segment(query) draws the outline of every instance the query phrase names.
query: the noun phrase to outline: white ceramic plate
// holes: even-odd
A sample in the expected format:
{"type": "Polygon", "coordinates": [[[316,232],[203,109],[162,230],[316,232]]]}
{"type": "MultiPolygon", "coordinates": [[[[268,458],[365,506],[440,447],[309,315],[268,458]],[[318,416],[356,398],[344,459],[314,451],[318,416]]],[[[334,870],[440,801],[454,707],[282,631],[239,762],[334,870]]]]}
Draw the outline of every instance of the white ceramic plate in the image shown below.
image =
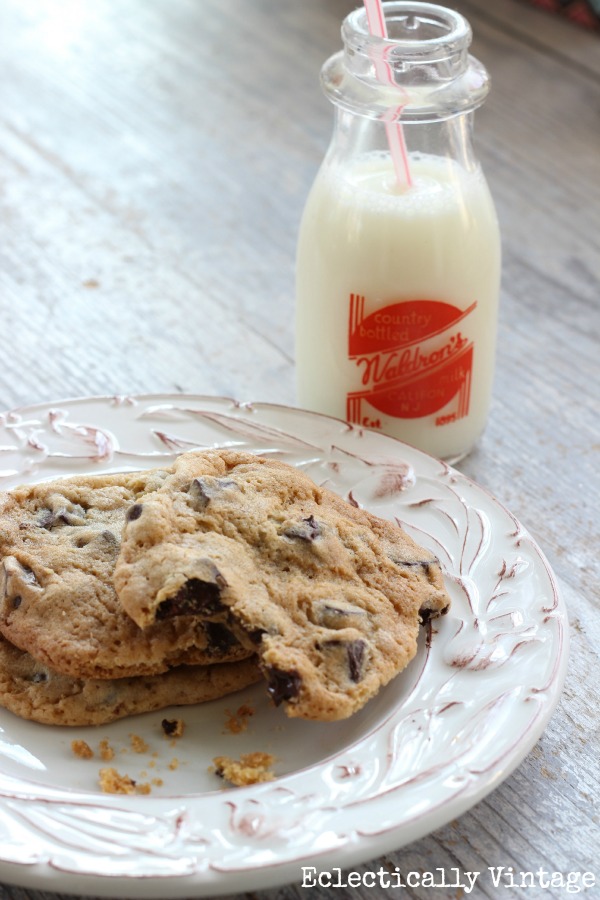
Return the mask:
{"type": "Polygon", "coordinates": [[[315,480],[381,516],[399,520],[413,537],[439,555],[453,603],[450,614],[438,622],[409,667],[358,714],[340,724],[293,721],[269,704],[262,685],[203,706],[141,716],[105,727],[68,729],[31,724],[0,709],[0,879],[30,887],[116,897],[172,898],[233,893],[301,881],[303,865],[324,869],[353,866],[419,838],[465,811],[501,783],[530,750],[546,726],[561,691],[567,660],[567,617],[552,573],[539,548],[518,521],[485,491],[450,467],[395,440],[322,416],[280,406],[194,396],[164,395],[81,399],[17,410],[0,416],[0,488],[73,474],[125,470],[167,464],[176,454],[197,447],[233,446],[276,457],[301,468],[315,480]],[[71,749],[72,738],[85,739],[95,751],[103,737],[118,751],[111,765],[141,782],[163,779],[147,796],[108,796],[98,788],[99,759],[76,759],[71,749]],[[264,749],[277,757],[275,782],[227,790],[209,768],[215,754],[238,755],[264,749]],[[227,714],[246,702],[257,709],[246,731],[233,736],[225,727],[227,714]],[[163,716],[183,716],[187,729],[174,748],[161,732],[163,716]],[[140,755],[130,747],[131,732],[144,738],[149,748],[140,755]]]}

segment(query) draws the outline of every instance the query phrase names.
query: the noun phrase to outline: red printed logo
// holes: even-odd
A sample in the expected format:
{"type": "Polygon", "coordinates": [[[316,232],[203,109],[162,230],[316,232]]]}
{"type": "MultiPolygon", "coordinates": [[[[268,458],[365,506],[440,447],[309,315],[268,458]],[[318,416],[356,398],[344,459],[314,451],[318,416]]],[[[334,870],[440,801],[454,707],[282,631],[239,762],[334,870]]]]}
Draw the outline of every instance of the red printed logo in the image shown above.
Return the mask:
{"type": "Polygon", "coordinates": [[[351,422],[377,427],[377,421],[365,421],[363,406],[364,400],[376,410],[389,416],[410,419],[431,415],[446,407],[455,398],[457,403],[435,422],[439,426],[466,416],[469,410],[473,354],[473,340],[464,334],[468,325],[465,321],[476,307],[476,303],[463,310],[445,302],[429,300],[398,301],[364,316],[365,296],[350,294],[348,355],[355,363],[360,373],[361,388],[347,394],[347,419],[351,422]]]}

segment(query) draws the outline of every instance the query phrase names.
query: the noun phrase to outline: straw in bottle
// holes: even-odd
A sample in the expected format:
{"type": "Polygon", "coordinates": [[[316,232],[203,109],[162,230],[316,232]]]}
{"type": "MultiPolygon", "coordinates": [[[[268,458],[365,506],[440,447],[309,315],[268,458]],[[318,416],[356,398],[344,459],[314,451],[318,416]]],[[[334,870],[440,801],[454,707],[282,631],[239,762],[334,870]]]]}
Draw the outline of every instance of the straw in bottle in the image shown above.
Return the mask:
{"type": "MultiPolygon", "coordinates": [[[[398,185],[403,190],[408,189],[412,184],[408,155],[403,129],[400,119],[405,104],[392,106],[381,116],[385,124],[387,139],[398,185]]],[[[370,35],[384,39],[388,37],[385,15],[381,0],[363,0],[367,18],[370,35]]],[[[395,84],[391,67],[382,56],[374,60],[376,74],[379,81],[395,84]]]]}

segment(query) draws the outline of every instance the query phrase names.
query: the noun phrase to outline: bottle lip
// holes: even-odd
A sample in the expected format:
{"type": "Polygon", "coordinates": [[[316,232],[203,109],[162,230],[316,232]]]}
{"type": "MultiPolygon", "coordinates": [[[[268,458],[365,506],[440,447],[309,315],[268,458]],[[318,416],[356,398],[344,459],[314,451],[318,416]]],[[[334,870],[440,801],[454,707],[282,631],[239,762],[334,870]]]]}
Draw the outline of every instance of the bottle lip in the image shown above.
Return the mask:
{"type": "Polygon", "coordinates": [[[467,50],[472,40],[472,31],[468,20],[456,10],[437,4],[407,0],[389,0],[382,4],[387,28],[387,37],[372,35],[369,30],[366,9],[360,6],[345,18],[342,25],[342,36],[345,46],[355,52],[368,53],[376,49],[387,54],[396,52],[406,58],[416,56],[427,59],[430,55],[439,56],[445,49],[449,54],[467,50]]]}
{"type": "Polygon", "coordinates": [[[357,8],[344,19],[341,30],[345,48],[327,60],[321,71],[321,84],[326,95],[338,106],[363,116],[378,118],[393,106],[397,106],[404,121],[435,121],[476,109],[486,97],[489,89],[489,76],[484,66],[468,53],[473,34],[467,19],[456,11],[437,4],[407,0],[386,0],[383,5],[388,37],[370,35],[366,7],[357,8]]]}

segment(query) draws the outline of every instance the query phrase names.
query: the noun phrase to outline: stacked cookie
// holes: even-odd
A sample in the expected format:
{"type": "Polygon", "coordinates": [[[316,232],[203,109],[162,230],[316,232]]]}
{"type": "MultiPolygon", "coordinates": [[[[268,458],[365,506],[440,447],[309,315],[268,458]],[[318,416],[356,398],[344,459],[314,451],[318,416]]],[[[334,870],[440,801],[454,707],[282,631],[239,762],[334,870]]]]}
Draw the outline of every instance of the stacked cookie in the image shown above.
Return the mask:
{"type": "Polygon", "coordinates": [[[168,475],[163,469],[146,472],[70,479],[19,488],[0,498],[0,703],[20,716],[49,724],[79,725],[100,724],[128,715],[159,709],[171,704],[194,703],[217,698],[252,683],[260,677],[254,657],[223,629],[187,615],[141,630],[124,611],[114,589],[113,574],[120,547],[121,535],[128,511],[149,492],[157,489],[168,475]]]}
{"type": "Polygon", "coordinates": [[[24,717],[59,724],[94,724],[164,706],[212,699],[265,677],[268,694],[292,716],[332,721],[352,714],[409,663],[415,652],[420,621],[445,611],[449,604],[437,559],[415,544],[399,527],[352,506],[286,464],[240,452],[223,450],[184,453],[171,469],[61,480],[17,489],[0,500],[0,703],[24,717]]]}

